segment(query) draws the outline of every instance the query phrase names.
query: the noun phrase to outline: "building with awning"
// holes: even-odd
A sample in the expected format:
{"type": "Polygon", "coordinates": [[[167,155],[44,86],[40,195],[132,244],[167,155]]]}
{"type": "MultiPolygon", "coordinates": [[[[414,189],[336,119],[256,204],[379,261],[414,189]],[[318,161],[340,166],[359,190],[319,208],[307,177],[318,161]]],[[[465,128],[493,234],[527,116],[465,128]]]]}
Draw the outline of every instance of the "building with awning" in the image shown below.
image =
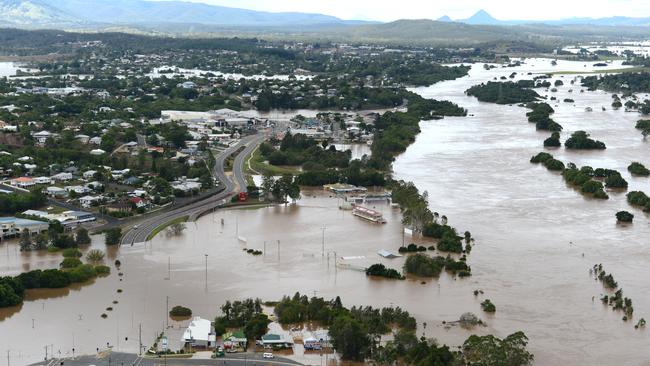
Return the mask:
{"type": "Polygon", "coordinates": [[[216,336],[212,328],[212,321],[198,317],[194,317],[183,334],[181,341],[187,346],[209,348],[213,348],[216,343],[216,336]]]}

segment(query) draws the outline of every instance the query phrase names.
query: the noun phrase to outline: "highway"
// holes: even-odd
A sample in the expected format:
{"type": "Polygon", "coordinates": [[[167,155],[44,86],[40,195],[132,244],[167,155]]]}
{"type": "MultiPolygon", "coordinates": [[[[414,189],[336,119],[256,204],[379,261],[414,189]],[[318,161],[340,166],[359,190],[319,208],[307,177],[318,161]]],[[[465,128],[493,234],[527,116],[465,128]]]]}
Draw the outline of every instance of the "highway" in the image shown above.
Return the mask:
{"type": "Polygon", "coordinates": [[[242,138],[238,143],[228,148],[216,157],[216,161],[213,174],[218,181],[221,189],[218,193],[200,201],[189,204],[148,218],[137,224],[137,228],[133,227],[125,233],[121,241],[122,245],[130,245],[137,243],[145,242],[150,234],[158,227],[166,223],[181,217],[186,216],[194,218],[207,211],[211,210],[224,204],[233,193],[246,190],[246,182],[244,170],[244,162],[247,156],[252,153],[257,146],[263,142],[264,138],[260,135],[254,135],[242,138]],[[235,156],[233,167],[233,172],[234,182],[225,174],[225,162],[230,156],[242,148],[245,148],[235,156]]]}
{"type": "Polygon", "coordinates": [[[271,359],[264,359],[261,354],[250,353],[240,354],[227,354],[225,358],[211,359],[171,358],[158,358],[140,357],[135,354],[116,352],[112,352],[101,356],[78,356],[74,358],[56,359],[52,359],[34,364],[31,366],[87,366],[91,365],[98,366],[160,366],[164,365],[173,366],[227,365],[246,366],[299,366],[303,364],[289,359],[278,357],[271,359]]]}

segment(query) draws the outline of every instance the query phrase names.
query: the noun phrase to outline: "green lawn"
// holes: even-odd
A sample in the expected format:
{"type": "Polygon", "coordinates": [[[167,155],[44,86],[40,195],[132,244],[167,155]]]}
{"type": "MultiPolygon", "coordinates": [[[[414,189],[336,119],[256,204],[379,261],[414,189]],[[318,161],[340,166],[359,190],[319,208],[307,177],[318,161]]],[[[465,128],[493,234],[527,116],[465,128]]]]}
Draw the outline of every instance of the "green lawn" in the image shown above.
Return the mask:
{"type": "Polygon", "coordinates": [[[267,163],[262,156],[259,150],[260,149],[256,149],[251,156],[247,161],[245,165],[245,169],[247,173],[255,175],[260,174],[270,174],[276,176],[287,174],[296,174],[300,171],[298,167],[286,166],[275,166],[267,163]],[[248,168],[250,163],[250,169],[248,168]]]}
{"type": "Polygon", "coordinates": [[[148,241],[152,239],[159,233],[166,228],[177,223],[182,223],[187,221],[188,217],[189,216],[183,216],[168,222],[157,227],[147,236],[146,240],[148,241]]]}

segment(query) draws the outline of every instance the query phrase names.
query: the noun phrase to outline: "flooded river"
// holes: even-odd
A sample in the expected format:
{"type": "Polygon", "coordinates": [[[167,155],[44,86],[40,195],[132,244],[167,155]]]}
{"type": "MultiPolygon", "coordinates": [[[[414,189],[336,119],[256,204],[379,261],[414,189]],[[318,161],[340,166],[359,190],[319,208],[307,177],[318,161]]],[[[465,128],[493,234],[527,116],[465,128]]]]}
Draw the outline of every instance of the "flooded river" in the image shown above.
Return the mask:
{"type": "MultiPolygon", "coordinates": [[[[589,200],[565,185],[561,177],[527,161],[542,149],[542,141],[550,134],[535,131],[534,124],[527,123],[524,108],[480,103],[463,93],[469,86],[514,72],[547,72],[553,70],[589,71],[592,66],[561,61],[553,68],[548,60],[529,60],[521,67],[488,70],[476,65],[468,77],[414,90],[427,97],[452,100],[469,109],[470,116],[422,123],[422,132],[414,143],[394,164],[395,177],[412,181],[429,193],[432,209],[448,216],[453,227],[471,231],[477,243],[469,258],[473,276],[458,280],[445,274],[424,284],[412,278],[405,281],[371,280],[357,269],[379,262],[400,269],[405,258],[385,259],[377,255],[378,249],[397,250],[402,243],[400,214],[385,204],[375,204],[389,222],[383,226],[367,223],[338,208],[339,201],[321,190],[307,191],[296,205],[215,212],[189,224],[183,236],[168,239],[163,233],[147,244],[117,249],[108,254],[107,264],[119,258],[123,267],[92,283],[74,289],[32,293],[20,308],[0,310],[0,355],[10,351],[12,365],[28,364],[44,358],[46,345],[57,354],[92,353],[108,344],[119,350],[137,352],[140,323],[143,343],[150,346],[156,334],[166,327],[173,349],[177,348],[184,323],[166,319],[167,304],[189,306],[196,315],[213,319],[224,300],[251,297],[274,300],[297,291],[329,298],[340,295],[345,305],[401,306],[417,317],[422,332],[452,346],[459,345],[472,333],[504,336],[521,329],[527,334],[538,365],[650,365],[649,330],[634,330],[633,323],[641,317],[650,318],[648,217],[625,202],[625,193],[611,193],[608,201],[589,200]],[[602,263],[634,302],[634,322],[622,322],[622,314],[602,305],[598,299],[604,288],[591,278],[588,271],[594,263],[602,263]],[[484,319],[488,325],[471,331],[456,327],[446,329],[442,322],[454,320],[469,310],[484,319]],[[636,214],[634,225],[617,226],[613,215],[623,208],[636,214]],[[498,307],[494,316],[482,313],[479,302],[488,297],[498,307]],[[253,256],[241,250],[245,248],[264,250],[266,240],[266,255],[253,256]],[[334,268],[333,252],[348,268],[334,268]],[[475,299],[473,290],[482,289],[485,294],[475,299]]],[[[603,92],[579,92],[581,87],[567,85],[574,75],[565,75],[556,97],[576,99],[574,104],[560,103],[553,118],[564,127],[562,142],[574,130],[584,129],[607,144],[607,151],[587,152],[551,151],[560,160],[620,170],[632,189],[650,191],[650,178],[631,178],[625,168],[633,159],[650,165],[650,153],[634,123],[640,115],[610,110],[611,95],[603,92]],[[595,112],[584,112],[589,105],[595,112]]],[[[6,275],[37,268],[54,268],[61,260],[60,254],[20,254],[15,243],[0,246],[0,273],[6,275]]],[[[319,363],[319,355],[296,356],[298,360],[314,364],[319,363]]],[[[93,247],[105,249],[101,237],[94,237],[93,247]]]]}

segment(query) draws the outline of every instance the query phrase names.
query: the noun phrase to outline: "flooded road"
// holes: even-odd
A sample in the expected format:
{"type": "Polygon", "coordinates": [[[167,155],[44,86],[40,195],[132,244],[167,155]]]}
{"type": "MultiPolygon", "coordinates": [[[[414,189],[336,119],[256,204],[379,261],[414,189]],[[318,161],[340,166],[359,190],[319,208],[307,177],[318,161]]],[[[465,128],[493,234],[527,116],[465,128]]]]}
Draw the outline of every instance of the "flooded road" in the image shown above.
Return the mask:
{"type": "MultiPolygon", "coordinates": [[[[522,329],[530,338],[529,348],[536,356],[536,365],[650,365],[649,330],[635,330],[633,324],[641,317],[650,318],[649,217],[626,204],[624,193],[611,193],[608,201],[589,200],[564,184],[562,177],[528,161],[532,155],[543,150],[542,141],[551,134],[539,132],[526,120],[524,108],[481,103],[463,93],[469,86],[514,72],[588,71],[584,64],[559,61],[557,67],[550,67],[550,60],[530,60],[521,67],[487,70],[476,64],[468,77],[414,90],[427,97],[452,100],[469,109],[470,117],[424,122],[416,142],[394,163],[395,177],[414,181],[421,190],[428,190],[432,209],[448,216],[453,227],[471,231],[477,242],[469,258],[473,276],[459,280],[445,274],[435,280],[372,280],[356,269],[380,262],[399,270],[405,258],[385,259],[376,254],[381,249],[396,251],[402,243],[400,214],[385,204],[375,204],[389,222],[382,226],[365,222],[338,208],[338,200],[321,190],[307,191],[296,205],[224,211],[204,216],[196,224],[189,223],[183,236],[168,238],[163,233],[145,245],[112,249],[105,262],[113,267],[111,275],[79,288],[32,293],[20,308],[0,310],[0,355],[10,351],[12,366],[43,360],[46,351],[69,355],[74,346],[77,354],[91,354],[108,344],[121,351],[137,352],[139,324],[144,345],[151,345],[156,334],[165,329],[174,350],[187,323],[166,319],[167,304],[189,306],[196,315],[212,319],[226,300],[250,297],[272,300],[298,292],[330,298],[340,295],[345,305],[401,306],[413,314],[420,325],[419,331],[450,345],[459,345],[472,333],[504,336],[522,329]],[[634,321],[625,323],[622,314],[602,305],[598,299],[604,288],[590,277],[588,270],[594,263],[602,263],[635,304],[634,321]],[[456,327],[447,329],[442,322],[456,320],[467,310],[478,314],[488,325],[471,331],[456,327]],[[617,226],[613,215],[622,208],[636,214],[634,225],[617,226]],[[479,303],[487,297],[498,307],[494,315],[483,314],[479,303]],[[334,267],[334,252],[345,259],[347,269],[334,267]],[[265,250],[265,256],[247,255],[242,248],[265,250]],[[117,257],[123,264],[119,271],[112,264],[117,257]],[[485,295],[475,298],[472,291],[482,289],[485,295]]],[[[580,87],[567,85],[574,75],[565,75],[557,93],[538,92],[576,100],[574,104],[560,103],[553,118],[564,127],[562,142],[574,130],[584,129],[608,145],[606,151],[574,152],[557,149],[551,152],[560,160],[620,170],[632,189],[650,191],[650,178],[631,178],[625,168],[633,160],[650,165],[650,150],[634,126],[639,114],[610,110],[611,95],[603,92],[579,92],[580,87]],[[589,105],[595,112],[584,112],[589,105]]],[[[55,268],[61,260],[60,254],[20,254],[15,243],[0,246],[0,274],[11,275],[35,268],[55,268]]],[[[318,364],[320,355],[297,356],[297,360],[318,364]]],[[[105,249],[102,237],[93,237],[93,247],[105,249]]]]}

